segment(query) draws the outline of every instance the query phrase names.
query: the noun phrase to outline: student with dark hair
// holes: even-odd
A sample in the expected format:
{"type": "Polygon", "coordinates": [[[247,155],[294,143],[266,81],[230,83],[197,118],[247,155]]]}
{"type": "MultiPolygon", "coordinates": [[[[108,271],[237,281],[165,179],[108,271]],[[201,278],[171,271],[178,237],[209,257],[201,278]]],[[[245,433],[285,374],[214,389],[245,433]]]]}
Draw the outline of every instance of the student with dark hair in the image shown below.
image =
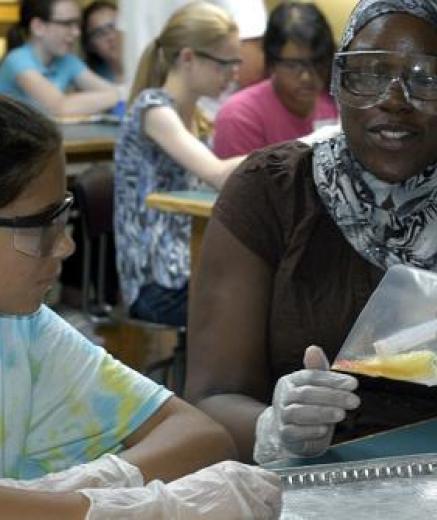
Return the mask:
{"type": "Polygon", "coordinates": [[[328,93],[329,73],[335,47],[331,30],[324,16],[315,5],[292,2],[283,2],[273,10],[269,18],[263,44],[267,71],[271,74],[269,78],[238,92],[230,97],[220,109],[215,122],[214,149],[217,155],[224,158],[240,154],[245,154],[270,144],[290,139],[294,139],[311,133],[322,125],[334,122],[337,117],[337,111],[334,101],[328,93]]]}
{"type": "Polygon", "coordinates": [[[183,475],[234,455],[234,445],[225,430],[202,413],[173,395],[170,391],[115,360],[103,349],[90,342],[43,303],[44,296],[59,274],[62,262],[74,249],[74,243],[65,229],[73,197],[66,189],[65,162],[61,137],[54,123],[28,105],[0,95],[0,286],[0,370],[1,378],[0,421],[0,491],[1,517],[10,520],[150,519],[167,518],[205,518],[204,511],[213,512],[213,518],[276,518],[280,503],[280,482],[273,474],[231,462],[221,463],[180,479],[183,475]]]}
{"type": "Polygon", "coordinates": [[[324,87],[329,90],[331,66],[336,47],[331,29],[325,17],[315,4],[308,3],[285,2],[278,5],[271,13],[263,41],[263,46],[267,71],[272,71],[277,63],[281,63],[281,53],[284,47],[291,42],[306,46],[311,50],[317,70],[324,80],[324,87]]]}
{"type": "Polygon", "coordinates": [[[0,92],[14,97],[22,101],[32,103],[49,114],[57,116],[66,116],[95,113],[112,108],[125,97],[123,88],[114,86],[90,70],[73,52],[74,45],[80,34],[81,15],[80,8],[76,0],[22,0],[20,7],[20,21],[11,30],[8,37],[8,53],[0,66],[0,92]]]}
{"type": "Polygon", "coordinates": [[[123,82],[123,74],[122,57],[120,36],[116,28],[117,9],[113,3],[105,0],[98,0],[92,2],[83,10],[81,32],[81,43],[86,63],[95,73],[109,81],[119,83],[123,82]]]}

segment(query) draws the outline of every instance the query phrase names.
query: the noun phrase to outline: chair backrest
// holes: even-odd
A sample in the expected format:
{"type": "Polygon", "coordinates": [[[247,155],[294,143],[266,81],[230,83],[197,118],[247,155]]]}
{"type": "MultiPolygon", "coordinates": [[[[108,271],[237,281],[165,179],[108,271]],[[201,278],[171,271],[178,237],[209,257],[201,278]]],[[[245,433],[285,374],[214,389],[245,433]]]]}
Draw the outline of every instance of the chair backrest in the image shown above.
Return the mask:
{"type": "MultiPolygon", "coordinates": [[[[82,224],[82,311],[96,319],[106,319],[109,311],[109,307],[106,300],[107,296],[107,273],[115,273],[115,252],[112,239],[113,231],[113,195],[114,187],[113,172],[109,166],[99,165],[94,165],[76,177],[73,189],[82,224]],[[94,296],[90,293],[94,287],[94,296]]],[[[114,288],[114,280],[110,283],[114,288]]]]}
{"type": "Polygon", "coordinates": [[[96,321],[100,319],[118,320],[135,323],[151,330],[167,330],[172,329],[177,331],[177,345],[173,356],[148,366],[144,373],[157,381],[173,388],[177,395],[182,396],[185,379],[185,327],[177,328],[169,325],[152,323],[130,318],[127,310],[123,309],[121,315],[108,308],[105,301],[106,279],[106,272],[108,260],[108,254],[115,258],[115,249],[108,244],[107,240],[113,232],[113,200],[114,184],[113,173],[109,167],[97,165],[79,175],[75,181],[73,188],[78,208],[81,215],[83,236],[84,240],[83,257],[82,306],[84,313],[90,316],[96,321]],[[91,264],[96,253],[98,261],[97,270],[97,280],[93,280],[91,264]],[[91,289],[93,285],[95,289],[95,301],[92,300],[91,289]]]}
{"type": "Polygon", "coordinates": [[[74,186],[74,191],[78,207],[81,213],[88,236],[92,240],[105,233],[112,233],[113,229],[113,198],[114,184],[113,173],[109,167],[96,165],[79,175],[75,181],[74,186]]]}

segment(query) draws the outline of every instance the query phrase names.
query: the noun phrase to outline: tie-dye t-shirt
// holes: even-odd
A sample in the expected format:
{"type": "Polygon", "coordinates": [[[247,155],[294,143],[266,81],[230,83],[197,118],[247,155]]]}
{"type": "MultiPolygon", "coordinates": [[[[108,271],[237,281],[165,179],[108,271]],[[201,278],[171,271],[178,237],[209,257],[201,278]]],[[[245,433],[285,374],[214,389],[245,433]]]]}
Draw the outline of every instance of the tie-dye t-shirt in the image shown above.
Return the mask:
{"type": "Polygon", "coordinates": [[[0,477],[23,478],[35,478],[49,472],[59,471],[80,463],[91,461],[107,452],[117,453],[122,450],[122,441],[157,411],[162,404],[172,395],[168,390],[115,360],[103,349],[93,344],[46,306],[42,306],[36,313],[24,316],[0,316],[0,401],[1,411],[0,434],[0,477]]]}

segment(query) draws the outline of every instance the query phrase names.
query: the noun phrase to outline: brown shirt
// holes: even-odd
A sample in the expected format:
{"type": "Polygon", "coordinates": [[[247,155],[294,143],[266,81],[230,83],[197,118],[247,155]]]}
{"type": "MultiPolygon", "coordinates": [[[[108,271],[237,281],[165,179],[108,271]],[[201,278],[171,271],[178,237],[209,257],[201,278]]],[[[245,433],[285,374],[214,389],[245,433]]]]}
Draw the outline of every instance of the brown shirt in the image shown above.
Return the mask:
{"type": "MultiPolygon", "coordinates": [[[[215,215],[242,243],[274,268],[274,287],[269,320],[268,338],[272,378],[272,387],[280,376],[302,368],[304,349],[311,344],[321,345],[332,363],[354,322],[384,273],[361,257],[344,237],[325,209],[317,193],[312,174],[312,150],[300,143],[287,142],[269,147],[253,154],[236,173],[231,176],[216,204],[215,215]]],[[[362,405],[337,428],[337,441],[417,421],[437,414],[437,390],[415,384],[363,377],[359,377],[360,385],[357,392],[362,400],[362,405]]]]}

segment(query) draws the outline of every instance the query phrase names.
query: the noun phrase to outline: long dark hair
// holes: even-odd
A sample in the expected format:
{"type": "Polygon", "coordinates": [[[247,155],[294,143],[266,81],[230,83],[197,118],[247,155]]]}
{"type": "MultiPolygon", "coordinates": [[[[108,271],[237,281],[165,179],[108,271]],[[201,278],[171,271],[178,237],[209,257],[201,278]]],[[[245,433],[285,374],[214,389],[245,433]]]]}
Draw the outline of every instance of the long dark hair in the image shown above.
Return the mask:
{"type": "Polygon", "coordinates": [[[29,34],[29,30],[32,19],[37,18],[47,21],[51,19],[54,4],[55,4],[60,0],[21,0],[19,14],[19,22],[11,27],[8,32],[6,37],[7,43],[7,50],[9,51],[24,44],[29,34]]]}
{"type": "Polygon", "coordinates": [[[30,182],[40,174],[44,167],[48,158],[62,147],[62,139],[55,123],[50,120],[40,112],[26,104],[22,103],[4,95],[0,95],[0,207],[4,207],[17,198],[30,182]]]}
{"type": "MultiPolygon", "coordinates": [[[[312,52],[314,57],[325,64],[329,72],[336,48],[332,31],[325,17],[314,3],[282,2],[270,14],[265,34],[263,40],[263,44],[267,69],[274,65],[283,48],[289,41],[309,48],[312,52]]],[[[326,78],[327,84],[329,84],[329,78],[326,78]]]]}
{"type": "Polygon", "coordinates": [[[104,65],[104,61],[93,49],[89,38],[88,29],[88,22],[90,17],[96,12],[102,9],[113,9],[116,13],[117,9],[114,3],[104,0],[96,0],[87,6],[82,12],[81,33],[81,44],[85,60],[88,66],[93,70],[95,70],[104,65]]]}

